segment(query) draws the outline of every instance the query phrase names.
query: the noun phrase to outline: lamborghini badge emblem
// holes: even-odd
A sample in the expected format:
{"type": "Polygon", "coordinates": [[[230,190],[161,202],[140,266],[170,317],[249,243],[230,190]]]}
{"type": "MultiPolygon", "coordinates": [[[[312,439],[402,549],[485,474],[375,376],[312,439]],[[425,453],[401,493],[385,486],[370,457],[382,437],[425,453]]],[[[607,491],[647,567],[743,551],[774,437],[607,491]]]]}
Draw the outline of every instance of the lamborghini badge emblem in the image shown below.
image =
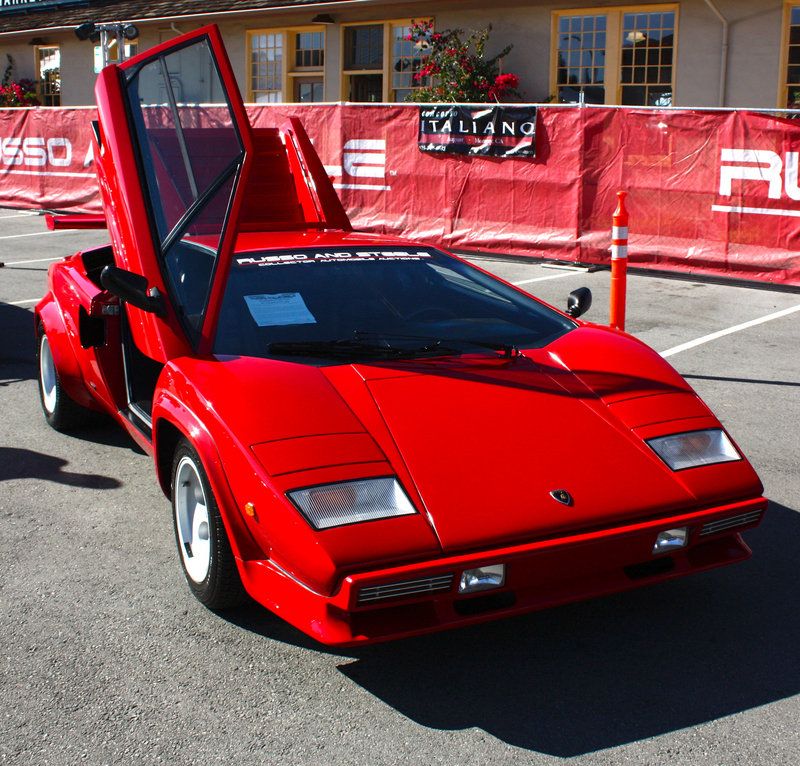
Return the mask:
{"type": "Polygon", "coordinates": [[[561,504],[568,506],[573,506],[573,499],[569,492],[565,490],[561,489],[557,489],[550,492],[551,497],[561,504]]]}

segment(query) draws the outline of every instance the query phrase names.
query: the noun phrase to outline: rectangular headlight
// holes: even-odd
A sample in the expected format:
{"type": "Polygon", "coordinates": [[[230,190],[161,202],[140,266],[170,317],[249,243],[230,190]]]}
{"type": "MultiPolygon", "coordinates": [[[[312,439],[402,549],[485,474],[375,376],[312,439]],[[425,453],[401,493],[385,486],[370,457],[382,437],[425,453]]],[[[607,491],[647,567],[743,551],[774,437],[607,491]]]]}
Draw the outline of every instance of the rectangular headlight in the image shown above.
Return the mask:
{"type": "Polygon", "coordinates": [[[391,477],[384,478],[357,480],[319,486],[289,492],[288,496],[316,529],[324,529],[361,522],[413,514],[417,512],[396,478],[391,477]]]}
{"type": "Polygon", "coordinates": [[[648,444],[673,471],[699,466],[740,460],[741,456],[725,433],[720,429],[709,429],[665,436],[647,440],[648,444]]]}

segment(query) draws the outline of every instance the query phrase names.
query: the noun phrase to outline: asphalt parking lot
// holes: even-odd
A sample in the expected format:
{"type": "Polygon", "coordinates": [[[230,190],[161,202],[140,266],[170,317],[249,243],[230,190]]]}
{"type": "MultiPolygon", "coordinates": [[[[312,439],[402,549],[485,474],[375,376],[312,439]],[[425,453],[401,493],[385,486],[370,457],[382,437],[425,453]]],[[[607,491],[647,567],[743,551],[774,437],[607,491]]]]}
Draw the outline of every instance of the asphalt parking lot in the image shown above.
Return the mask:
{"type": "MultiPolygon", "coordinates": [[[[714,409],[759,471],[772,505],[761,527],[746,534],[755,556],[743,564],[627,593],[458,631],[344,652],[324,650],[258,606],[247,607],[224,619],[206,610],[191,596],[178,565],[169,505],[157,486],[151,461],[111,422],[68,437],[46,426],[38,403],[31,308],[45,291],[47,266],[55,259],[106,239],[105,232],[47,232],[41,216],[0,208],[0,376],[0,647],[2,651],[0,762],[19,764],[365,764],[550,764],[566,759],[578,764],[797,766],[800,761],[800,329],[800,293],[635,275],[629,281],[627,330],[663,352],[714,409]]],[[[586,284],[595,296],[586,320],[607,322],[609,273],[553,270],[534,263],[481,258],[478,263],[550,302],[563,306],[569,291],[586,284]]],[[[576,459],[591,459],[592,445],[575,444],[576,459]]],[[[625,466],[611,478],[625,492],[625,466]]]]}

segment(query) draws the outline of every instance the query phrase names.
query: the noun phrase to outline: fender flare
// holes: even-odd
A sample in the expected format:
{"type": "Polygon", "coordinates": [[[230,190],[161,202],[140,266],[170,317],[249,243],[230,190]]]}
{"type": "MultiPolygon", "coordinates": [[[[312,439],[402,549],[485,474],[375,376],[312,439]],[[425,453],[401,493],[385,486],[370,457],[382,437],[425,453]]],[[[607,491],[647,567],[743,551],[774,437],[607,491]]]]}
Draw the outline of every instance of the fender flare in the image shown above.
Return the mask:
{"type": "Polygon", "coordinates": [[[153,452],[157,477],[163,492],[169,498],[171,494],[171,469],[176,439],[169,438],[170,431],[175,432],[187,440],[198,453],[215,496],[220,514],[236,561],[266,559],[266,555],[254,539],[238,509],[218,451],[211,436],[203,422],[182,402],[161,388],[157,393],[152,412],[153,424],[153,452]]]}
{"type": "Polygon", "coordinates": [[[41,336],[39,329],[40,324],[44,327],[44,331],[47,335],[50,348],[61,385],[66,393],[76,404],[97,410],[97,404],[84,383],[82,372],[65,323],[57,303],[52,294],[48,293],[36,307],[34,311],[35,329],[38,355],[38,346],[41,336]]]}

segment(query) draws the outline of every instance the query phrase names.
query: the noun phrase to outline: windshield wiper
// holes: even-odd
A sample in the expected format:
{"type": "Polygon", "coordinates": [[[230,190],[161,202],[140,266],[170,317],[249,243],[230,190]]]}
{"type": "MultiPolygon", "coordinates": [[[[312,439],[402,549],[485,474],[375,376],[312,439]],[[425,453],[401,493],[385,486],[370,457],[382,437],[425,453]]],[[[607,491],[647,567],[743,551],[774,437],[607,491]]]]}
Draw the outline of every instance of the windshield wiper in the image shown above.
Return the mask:
{"type": "Polygon", "coordinates": [[[456,337],[439,338],[398,333],[392,331],[384,332],[355,330],[353,335],[357,338],[392,338],[397,339],[423,341],[427,344],[416,350],[423,351],[461,352],[471,346],[502,352],[507,358],[515,358],[521,356],[521,352],[515,344],[511,344],[491,341],[456,337]],[[460,348],[455,348],[455,344],[460,348]]]}
{"type": "Polygon", "coordinates": [[[269,353],[280,356],[289,355],[320,357],[344,357],[361,356],[383,358],[399,357],[417,353],[418,349],[408,349],[395,347],[387,342],[371,342],[354,337],[338,339],[276,342],[270,343],[268,349],[269,353]]]}
{"type": "Polygon", "coordinates": [[[355,330],[352,337],[326,340],[288,341],[278,341],[270,343],[268,347],[269,353],[279,356],[344,357],[391,358],[411,358],[423,355],[437,355],[459,354],[469,347],[483,348],[501,352],[508,358],[515,358],[522,355],[516,345],[489,341],[460,338],[448,338],[444,339],[391,332],[384,332],[355,330]],[[418,341],[417,345],[409,346],[393,345],[388,339],[418,341]]]}

